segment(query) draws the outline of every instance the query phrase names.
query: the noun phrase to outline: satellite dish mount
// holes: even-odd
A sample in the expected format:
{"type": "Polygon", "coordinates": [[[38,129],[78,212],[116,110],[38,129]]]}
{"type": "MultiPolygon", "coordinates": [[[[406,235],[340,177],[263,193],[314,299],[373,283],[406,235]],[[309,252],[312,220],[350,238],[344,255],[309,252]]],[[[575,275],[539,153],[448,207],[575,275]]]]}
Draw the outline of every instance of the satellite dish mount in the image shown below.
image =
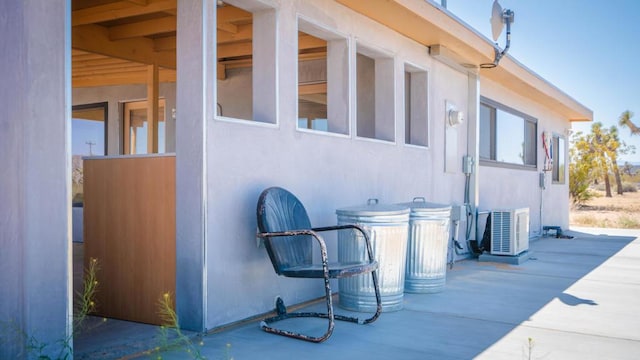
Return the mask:
{"type": "Polygon", "coordinates": [[[514,21],[514,12],[509,9],[504,9],[499,5],[498,0],[494,0],[492,11],[492,15],[490,21],[491,23],[493,40],[496,42],[494,47],[495,57],[493,63],[480,64],[480,68],[492,68],[496,67],[501,59],[508,51],[510,47],[511,37],[511,25],[514,21]],[[504,49],[500,49],[497,41],[501,34],[505,24],[506,24],[506,43],[504,49]]]}

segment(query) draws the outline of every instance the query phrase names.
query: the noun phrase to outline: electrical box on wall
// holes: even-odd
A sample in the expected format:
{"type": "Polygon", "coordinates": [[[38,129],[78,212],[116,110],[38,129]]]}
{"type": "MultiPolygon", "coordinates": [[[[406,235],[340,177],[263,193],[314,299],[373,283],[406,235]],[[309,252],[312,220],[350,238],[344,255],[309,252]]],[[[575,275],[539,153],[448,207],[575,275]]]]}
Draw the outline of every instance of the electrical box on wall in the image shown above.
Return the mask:
{"type": "Polygon", "coordinates": [[[475,162],[473,157],[469,155],[464,155],[463,158],[462,170],[464,174],[473,174],[474,170],[474,166],[475,162]]]}
{"type": "Polygon", "coordinates": [[[464,205],[453,205],[451,211],[451,221],[462,221],[466,219],[466,206],[464,205]]]}

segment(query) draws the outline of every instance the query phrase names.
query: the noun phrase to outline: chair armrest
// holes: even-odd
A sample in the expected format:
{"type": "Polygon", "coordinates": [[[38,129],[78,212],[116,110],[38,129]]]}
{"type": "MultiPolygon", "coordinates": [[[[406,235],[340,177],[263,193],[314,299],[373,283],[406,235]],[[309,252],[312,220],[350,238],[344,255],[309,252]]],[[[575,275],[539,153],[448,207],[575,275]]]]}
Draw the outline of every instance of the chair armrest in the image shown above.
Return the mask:
{"type": "Polygon", "coordinates": [[[368,256],[370,261],[374,261],[373,251],[372,250],[370,239],[367,233],[362,226],[354,224],[344,224],[342,225],[338,225],[334,226],[324,227],[313,228],[312,230],[320,232],[325,231],[341,230],[348,229],[354,229],[359,231],[363,235],[367,249],[368,256]]]}
{"type": "Polygon", "coordinates": [[[302,229],[298,230],[294,230],[279,232],[271,232],[257,233],[257,237],[261,238],[272,237],[283,237],[292,236],[307,235],[311,236],[316,239],[319,244],[321,252],[321,257],[323,265],[323,269],[325,273],[326,277],[328,277],[328,262],[327,249],[326,244],[323,238],[313,229],[302,229]]]}

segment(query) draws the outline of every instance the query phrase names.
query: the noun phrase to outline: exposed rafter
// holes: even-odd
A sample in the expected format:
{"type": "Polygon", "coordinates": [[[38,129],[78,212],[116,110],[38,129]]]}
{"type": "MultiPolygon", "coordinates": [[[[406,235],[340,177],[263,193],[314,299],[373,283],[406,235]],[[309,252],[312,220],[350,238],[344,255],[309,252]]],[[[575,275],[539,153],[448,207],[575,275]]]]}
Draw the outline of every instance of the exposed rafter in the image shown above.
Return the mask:
{"type": "Polygon", "coordinates": [[[149,20],[114,26],[109,28],[109,38],[112,40],[118,40],[160,34],[175,32],[177,28],[177,24],[176,17],[172,16],[167,16],[161,18],[149,20]]]}
{"type": "Polygon", "coordinates": [[[72,11],[72,26],[92,24],[153,13],[173,10],[176,9],[176,0],[148,0],[145,5],[140,5],[136,2],[128,1],[120,1],[72,11]]]}
{"type": "Polygon", "coordinates": [[[145,64],[151,64],[155,63],[163,67],[172,69],[176,69],[176,61],[175,54],[169,54],[154,51],[154,44],[153,40],[146,38],[135,38],[113,41],[109,39],[108,29],[98,25],[82,25],[74,27],[72,34],[72,44],[73,48],[90,52],[145,64]]]}

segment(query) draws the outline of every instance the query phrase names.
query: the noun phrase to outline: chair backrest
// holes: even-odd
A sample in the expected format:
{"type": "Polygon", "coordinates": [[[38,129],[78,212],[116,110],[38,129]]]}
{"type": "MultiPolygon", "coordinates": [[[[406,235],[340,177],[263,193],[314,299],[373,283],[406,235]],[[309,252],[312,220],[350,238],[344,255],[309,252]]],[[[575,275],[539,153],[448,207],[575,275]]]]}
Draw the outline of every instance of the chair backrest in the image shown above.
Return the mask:
{"type": "MultiPolygon", "coordinates": [[[[277,187],[272,187],[263,191],[259,198],[257,206],[257,223],[259,232],[280,232],[293,230],[312,229],[306,210],[300,201],[291,193],[284,189],[277,187]]],[[[281,270],[292,266],[312,264],[312,237],[307,235],[298,236],[266,237],[264,243],[276,273],[281,274],[281,270]]]]}

